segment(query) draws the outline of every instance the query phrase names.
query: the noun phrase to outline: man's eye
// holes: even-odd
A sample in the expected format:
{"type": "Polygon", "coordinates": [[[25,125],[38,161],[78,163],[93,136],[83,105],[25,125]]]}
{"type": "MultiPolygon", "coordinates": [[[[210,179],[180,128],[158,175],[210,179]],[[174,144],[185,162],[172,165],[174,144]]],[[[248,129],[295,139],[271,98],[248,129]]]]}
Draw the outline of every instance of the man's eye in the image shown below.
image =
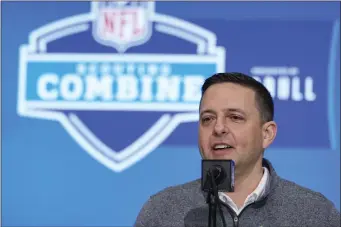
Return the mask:
{"type": "Polygon", "coordinates": [[[206,123],[210,121],[211,120],[213,119],[210,117],[203,117],[202,120],[203,123],[206,123]]]}
{"type": "Polygon", "coordinates": [[[243,117],[237,115],[233,115],[232,114],[231,119],[234,120],[238,121],[243,120],[243,117]]]}

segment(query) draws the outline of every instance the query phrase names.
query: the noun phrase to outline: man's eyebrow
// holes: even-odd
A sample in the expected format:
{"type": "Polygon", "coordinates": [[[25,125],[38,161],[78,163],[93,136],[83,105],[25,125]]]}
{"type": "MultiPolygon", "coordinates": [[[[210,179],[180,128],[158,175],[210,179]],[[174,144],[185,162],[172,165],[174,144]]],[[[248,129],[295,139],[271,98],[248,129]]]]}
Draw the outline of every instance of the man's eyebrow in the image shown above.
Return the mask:
{"type": "Polygon", "coordinates": [[[233,112],[238,112],[244,114],[245,114],[247,113],[243,110],[239,108],[229,108],[225,109],[226,111],[233,112]]]}
{"type": "MultiPolygon", "coordinates": [[[[246,112],[243,110],[239,108],[227,108],[223,110],[226,112],[238,112],[242,114],[246,115],[246,112]]],[[[201,116],[206,113],[210,113],[214,114],[217,112],[211,109],[205,109],[200,112],[200,116],[201,116]]]]}
{"type": "Polygon", "coordinates": [[[210,109],[204,109],[204,110],[200,112],[200,116],[201,116],[206,113],[210,113],[215,114],[216,112],[214,110],[210,109]]]}

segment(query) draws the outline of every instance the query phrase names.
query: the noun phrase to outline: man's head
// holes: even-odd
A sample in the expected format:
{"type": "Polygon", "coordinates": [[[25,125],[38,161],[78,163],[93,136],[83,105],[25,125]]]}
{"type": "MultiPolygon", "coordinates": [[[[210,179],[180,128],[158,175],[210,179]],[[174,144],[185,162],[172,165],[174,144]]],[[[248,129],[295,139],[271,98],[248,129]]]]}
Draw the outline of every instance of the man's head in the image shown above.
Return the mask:
{"type": "Polygon", "coordinates": [[[274,106],[272,98],[269,92],[262,84],[251,77],[240,73],[219,73],[212,76],[206,80],[202,87],[202,97],[199,110],[200,115],[199,122],[199,149],[204,159],[233,159],[236,163],[236,167],[253,168],[254,165],[262,159],[264,150],[272,143],[276,135],[277,129],[276,123],[273,121],[274,111],[274,106]]]}

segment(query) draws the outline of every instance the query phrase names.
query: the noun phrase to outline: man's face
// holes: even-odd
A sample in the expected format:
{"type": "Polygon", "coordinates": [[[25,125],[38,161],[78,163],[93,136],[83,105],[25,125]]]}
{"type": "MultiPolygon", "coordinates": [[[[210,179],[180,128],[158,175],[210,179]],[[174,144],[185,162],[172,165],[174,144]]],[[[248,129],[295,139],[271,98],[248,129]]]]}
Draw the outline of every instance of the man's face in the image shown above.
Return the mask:
{"type": "Polygon", "coordinates": [[[236,167],[241,166],[246,167],[255,163],[261,159],[263,151],[273,140],[276,133],[276,127],[273,122],[264,124],[262,123],[259,111],[256,106],[255,93],[253,90],[233,83],[221,83],[210,86],[206,91],[202,99],[200,108],[199,131],[199,149],[204,159],[231,159],[235,161],[236,167]]]}

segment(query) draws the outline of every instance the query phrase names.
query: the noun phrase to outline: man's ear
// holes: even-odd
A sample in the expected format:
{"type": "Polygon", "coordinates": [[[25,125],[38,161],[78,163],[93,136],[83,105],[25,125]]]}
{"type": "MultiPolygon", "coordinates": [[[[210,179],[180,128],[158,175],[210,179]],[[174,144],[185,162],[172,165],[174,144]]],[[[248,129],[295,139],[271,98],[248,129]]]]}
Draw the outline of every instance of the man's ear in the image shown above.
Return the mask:
{"type": "Polygon", "coordinates": [[[271,121],[264,123],[262,128],[263,144],[263,149],[265,149],[271,145],[274,140],[276,136],[277,132],[277,125],[274,121],[271,121]]]}

